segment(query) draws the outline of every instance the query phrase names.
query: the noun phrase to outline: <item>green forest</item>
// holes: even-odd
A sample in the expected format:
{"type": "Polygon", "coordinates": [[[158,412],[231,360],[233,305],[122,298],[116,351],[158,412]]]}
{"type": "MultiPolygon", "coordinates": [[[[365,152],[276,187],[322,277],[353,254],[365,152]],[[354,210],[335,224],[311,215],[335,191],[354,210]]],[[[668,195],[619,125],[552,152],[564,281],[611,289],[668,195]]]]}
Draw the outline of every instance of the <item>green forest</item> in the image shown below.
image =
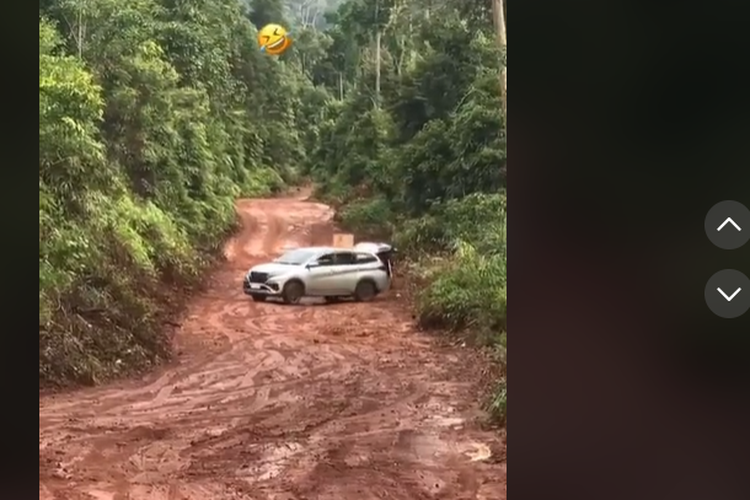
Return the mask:
{"type": "Polygon", "coordinates": [[[237,227],[233,203],[237,198],[269,196],[304,182],[314,182],[316,198],[337,207],[339,224],[359,234],[391,239],[402,253],[411,282],[419,285],[413,307],[422,327],[452,334],[494,351],[501,369],[488,408],[502,422],[507,404],[504,368],[506,356],[506,137],[500,77],[507,58],[496,37],[491,0],[40,0],[40,143],[39,210],[40,388],[92,384],[150,368],[171,357],[170,342],[163,325],[219,257],[221,246],[237,227]],[[257,31],[270,21],[289,28],[294,45],[280,57],[269,56],[258,49],[257,31]]]}

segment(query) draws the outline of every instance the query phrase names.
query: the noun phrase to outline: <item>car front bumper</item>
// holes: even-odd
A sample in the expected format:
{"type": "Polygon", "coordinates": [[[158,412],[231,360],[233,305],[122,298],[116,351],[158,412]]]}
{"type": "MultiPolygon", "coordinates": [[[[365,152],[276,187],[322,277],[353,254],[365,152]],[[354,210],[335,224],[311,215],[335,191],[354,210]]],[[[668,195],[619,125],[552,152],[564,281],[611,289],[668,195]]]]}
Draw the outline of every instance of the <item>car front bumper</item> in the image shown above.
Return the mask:
{"type": "Polygon", "coordinates": [[[280,295],[280,288],[277,284],[273,283],[251,283],[245,280],[243,284],[243,290],[245,294],[250,295],[280,295]]]}

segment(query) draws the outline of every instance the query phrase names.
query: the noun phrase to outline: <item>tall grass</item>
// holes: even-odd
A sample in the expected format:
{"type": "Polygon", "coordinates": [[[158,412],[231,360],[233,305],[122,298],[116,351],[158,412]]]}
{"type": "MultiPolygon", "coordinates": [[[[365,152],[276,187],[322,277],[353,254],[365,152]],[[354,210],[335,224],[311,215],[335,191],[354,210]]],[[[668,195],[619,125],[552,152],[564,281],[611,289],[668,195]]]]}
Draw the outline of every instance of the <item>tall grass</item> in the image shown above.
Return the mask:
{"type": "Polygon", "coordinates": [[[407,222],[395,236],[398,245],[417,260],[417,269],[426,283],[417,297],[416,304],[419,322],[423,328],[437,328],[456,333],[461,333],[478,344],[492,349],[500,366],[500,376],[489,404],[492,415],[501,424],[505,422],[507,407],[507,380],[505,367],[507,355],[506,207],[504,194],[475,194],[435,206],[426,217],[407,222]]]}
{"type": "Polygon", "coordinates": [[[505,367],[507,358],[506,203],[505,193],[488,194],[478,193],[434,205],[423,217],[408,219],[398,215],[397,203],[383,197],[358,196],[351,188],[344,187],[333,189],[331,184],[324,185],[327,190],[318,194],[329,201],[335,201],[325,195],[335,191],[344,201],[337,216],[339,223],[362,236],[392,237],[402,256],[409,260],[411,276],[421,282],[415,301],[417,319],[421,327],[459,334],[476,345],[488,349],[493,353],[499,367],[499,376],[487,406],[493,418],[500,424],[505,424],[507,408],[507,380],[505,367]]]}

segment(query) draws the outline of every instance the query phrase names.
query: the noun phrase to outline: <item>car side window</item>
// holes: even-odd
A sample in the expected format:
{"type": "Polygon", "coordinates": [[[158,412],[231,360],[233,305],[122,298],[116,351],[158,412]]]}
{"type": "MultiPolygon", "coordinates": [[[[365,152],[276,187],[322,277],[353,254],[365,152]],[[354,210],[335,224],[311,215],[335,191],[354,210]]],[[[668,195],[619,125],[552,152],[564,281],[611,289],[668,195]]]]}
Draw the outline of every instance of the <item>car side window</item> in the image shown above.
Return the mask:
{"type": "Polygon", "coordinates": [[[379,260],[374,255],[363,253],[358,253],[356,256],[356,263],[359,264],[376,262],[379,260]]]}
{"type": "Polygon", "coordinates": [[[335,255],[335,265],[350,265],[355,263],[355,255],[350,252],[337,252],[335,255]]]}
{"type": "Polygon", "coordinates": [[[330,253],[332,254],[326,254],[318,258],[317,262],[319,266],[330,266],[334,265],[334,254],[330,253]]]}

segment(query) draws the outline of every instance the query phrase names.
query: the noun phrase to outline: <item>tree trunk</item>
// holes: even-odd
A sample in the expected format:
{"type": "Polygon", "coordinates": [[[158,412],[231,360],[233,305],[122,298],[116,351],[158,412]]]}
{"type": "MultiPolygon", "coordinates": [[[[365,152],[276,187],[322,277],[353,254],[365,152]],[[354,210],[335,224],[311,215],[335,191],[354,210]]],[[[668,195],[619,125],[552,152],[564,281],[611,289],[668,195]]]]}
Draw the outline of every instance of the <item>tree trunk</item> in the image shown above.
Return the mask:
{"type": "MultiPolygon", "coordinates": [[[[501,49],[506,51],[506,61],[507,59],[507,45],[506,28],[504,10],[503,0],[493,0],[493,21],[496,31],[498,45],[501,49]]],[[[500,82],[503,107],[504,121],[507,129],[507,68],[505,64],[501,68],[500,82]]]]}
{"type": "Polygon", "coordinates": [[[380,29],[376,34],[376,76],[375,87],[376,99],[378,103],[380,102],[381,82],[381,39],[382,37],[380,29]]]}
{"type": "Polygon", "coordinates": [[[375,48],[375,70],[376,74],[375,79],[375,100],[378,106],[380,102],[381,72],[381,46],[382,30],[380,22],[380,0],[375,0],[375,21],[376,25],[375,48]]]}
{"type": "Polygon", "coordinates": [[[83,17],[80,9],[78,13],[77,40],[77,44],[78,58],[82,60],[83,44],[83,17]]]}

